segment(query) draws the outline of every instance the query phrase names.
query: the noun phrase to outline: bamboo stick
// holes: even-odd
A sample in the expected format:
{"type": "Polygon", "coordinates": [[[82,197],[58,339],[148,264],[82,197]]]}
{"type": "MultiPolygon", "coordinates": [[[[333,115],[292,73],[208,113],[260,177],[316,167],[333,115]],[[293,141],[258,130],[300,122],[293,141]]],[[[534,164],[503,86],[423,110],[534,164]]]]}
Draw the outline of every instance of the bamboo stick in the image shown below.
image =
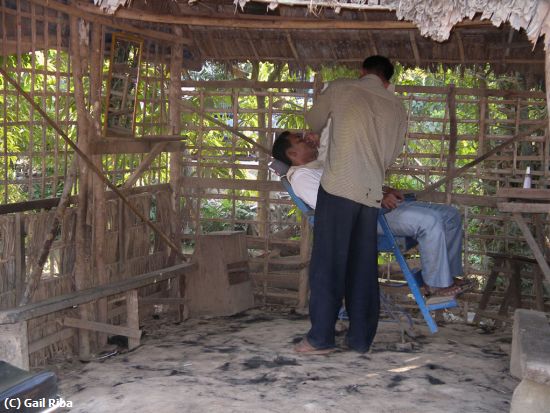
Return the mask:
{"type": "Polygon", "coordinates": [[[178,256],[184,260],[186,260],[186,258],[171,240],[153,223],[144,216],[138,209],[134,207],[118,188],[107,179],[100,170],[91,160],[64,132],[30,97],[21,87],[16,81],[12,79],[6,71],[2,68],[0,68],[0,72],[9,83],[16,88],[23,97],[31,103],[39,113],[43,116],[50,126],[52,126],[72,149],[87,163],[89,167],[123,202],[133,212],[154,231],[175,251],[178,256]]]}

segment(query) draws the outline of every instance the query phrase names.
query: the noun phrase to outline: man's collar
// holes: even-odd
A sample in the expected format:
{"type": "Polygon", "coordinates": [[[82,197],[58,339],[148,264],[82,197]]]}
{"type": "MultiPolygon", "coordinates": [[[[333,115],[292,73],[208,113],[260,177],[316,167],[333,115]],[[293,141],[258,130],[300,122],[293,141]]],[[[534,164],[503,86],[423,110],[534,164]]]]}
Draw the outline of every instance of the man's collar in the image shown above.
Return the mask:
{"type": "Polygon", "coordinates": [[[379,86],[384,87],[384,84],[380,78],[380,77],[374,74],[368,74],[364,76],[360,79],[360,80],[372,82],[376,82],[379,86]]]}
{"type": "Polygon", "coordinates": [[[287,172],[286,175],[287,179],[291,179],[289,178],[299,169],[305,168],[312,169],[323,169],[324,167],[323,161],[315,160],[306,164],[298,166],[291,166],[287,172]]]}

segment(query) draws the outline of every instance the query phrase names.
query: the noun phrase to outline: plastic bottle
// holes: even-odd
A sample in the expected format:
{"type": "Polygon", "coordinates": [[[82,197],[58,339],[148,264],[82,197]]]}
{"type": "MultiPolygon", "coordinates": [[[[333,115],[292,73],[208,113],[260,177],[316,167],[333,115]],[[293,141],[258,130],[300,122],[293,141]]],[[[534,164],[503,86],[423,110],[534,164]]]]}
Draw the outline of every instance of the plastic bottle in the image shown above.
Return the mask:
{"type": "Polygon", "coordinates": [[[526,169],[525,175],[523,183],[523,188],[526,189],[527,189],[531,188],[532,183],[530,167],[528,166],[526,169]]]}

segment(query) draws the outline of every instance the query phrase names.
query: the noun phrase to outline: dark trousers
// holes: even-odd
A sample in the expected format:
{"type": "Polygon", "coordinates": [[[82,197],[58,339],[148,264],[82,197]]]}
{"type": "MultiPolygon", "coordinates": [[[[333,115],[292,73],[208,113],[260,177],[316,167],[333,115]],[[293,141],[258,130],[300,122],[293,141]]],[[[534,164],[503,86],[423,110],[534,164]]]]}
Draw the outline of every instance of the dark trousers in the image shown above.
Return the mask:
{"type": "Polygon", "coordinates": [[[313,246],[309,277],[310,281],[310,315],[312,327],[307,336],[309,343],[319,349],[335,347],[335,325],[339,309],[344,298],[350,322],[347,338],[348,346],[357,351],[363,352],[368,351],[376,333],[379,315],[379,294],[377,256],[377,223],[378,209],[366,206],[347,199],[329,194],[320,186],[316,203],[313,246]]]}

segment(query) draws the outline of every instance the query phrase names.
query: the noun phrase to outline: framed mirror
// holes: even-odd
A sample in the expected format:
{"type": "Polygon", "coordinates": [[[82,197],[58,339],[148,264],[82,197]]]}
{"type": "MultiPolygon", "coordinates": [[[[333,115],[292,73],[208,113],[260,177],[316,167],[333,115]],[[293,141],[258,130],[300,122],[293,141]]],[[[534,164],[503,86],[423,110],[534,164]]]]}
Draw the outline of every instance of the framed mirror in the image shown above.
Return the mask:
{"type": "Polygon", "coordinates": [[[137,91],[139,79],[139,75],[140,61],[143,43],[141,39],[125,34],[117,33],[112,34],[111,49],[111,58],[109,68],[107,87],[107,99],[104,129],[104,135],[107,137],[125,137],[130,138],[134,137],[137,100],[137,91]]]}

